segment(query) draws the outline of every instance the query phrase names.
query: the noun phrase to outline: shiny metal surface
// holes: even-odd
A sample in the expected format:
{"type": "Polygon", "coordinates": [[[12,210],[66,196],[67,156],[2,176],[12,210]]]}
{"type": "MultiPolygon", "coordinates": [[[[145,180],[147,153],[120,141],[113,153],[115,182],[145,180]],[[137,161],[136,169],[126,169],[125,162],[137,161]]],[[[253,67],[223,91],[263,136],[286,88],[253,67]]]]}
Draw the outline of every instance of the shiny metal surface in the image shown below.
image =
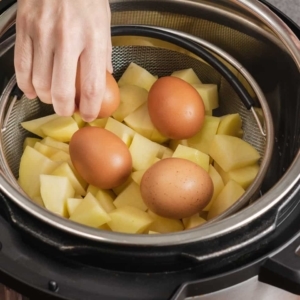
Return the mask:
{"type": "MultiPolygon", "coordinates": [[[[194,241],[203,241],[215,238],[238,229],[254,221],[278,204],[284,202],[285,196],[300,181],[299,168],[300,170],[299,143],[296,138],[299,131],[295,125],[297,121],[295,115],[300,109],[292,104],[296,104],[296,87],[299,83],[296,70],[300,65],[298,49],[299,41],[280,21],[277,17],[261,4],[255,1],[227,1],[223,0],[209,1],[186,1],[172,0],[158,1],[134,0],[124,1],[112,0],[112,24],[141,24],[159,26],[182,31],[204,39],[222,49],[237,59],[250,73],[258,83],[269,102],[276,127],[275,132],[276,137],[279,141],[275,146],[282,148],[286,138],[281,136],[284,126],[289,126],[285,132],[291,140],[291,150],[283,157],[280,149],[275,156],[276,164],[268,178],[269,183],[265,189],[265,193],[258,201],[235,215],[204,228],[160,236],[123,235],[95,230],[75,224],[70,227],[70,222],[46,212],[41,215],[39,210],[35,204],[29,202],[21,195],[16,196],[16,191],[5,178],[1,177],[0,182],[2,189],[16,202],[26,204],[26,208],[32,211],[34,215],[51,222],[65,231],[90,239],[126,245],[173,245],[184,244],[194,241]],[[290,99],[293,109],[289,109],[291,126],[287,123],[282,127],[282,114],[283,97],[290,99]],[[280,67],[284,69],[284,76],[274,72],[280,67]],[[279,54],[282,61],[273,62],[279,54]],[[290,90],[282,89],[288,82],[290,90]],[[275,30],[271,25],[275,24],[275,30]]],[[[246,246],[247,240],[244,244],[238,245],[234,249],[228,248],[210,255],[218,256],[246,246]]],[[[267,232],[276,229],[276,221],[264,230],[267,232]]],[[[7,78],[8,74],[1,74],[2,78],[7,78]]],[[[8,52],[5,60],[13,54],[8,52]]]]}
{"type": "Polygon", "coordinates": [[[187,300],[213,300],[217,299],[224,300],[277,300],[299,300],[300,297],[298,296],[277,288],[258,281],[258,277],[254,277],[250,279],[232,287],[208,294],[185,298],[187,300]]]}

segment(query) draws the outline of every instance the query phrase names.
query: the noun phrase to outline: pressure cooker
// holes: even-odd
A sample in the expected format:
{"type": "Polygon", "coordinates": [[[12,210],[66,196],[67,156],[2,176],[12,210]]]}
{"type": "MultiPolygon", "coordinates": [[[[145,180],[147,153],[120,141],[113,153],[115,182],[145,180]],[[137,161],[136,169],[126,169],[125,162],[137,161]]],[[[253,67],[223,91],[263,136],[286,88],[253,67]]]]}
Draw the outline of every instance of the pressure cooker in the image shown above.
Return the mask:
{"type": "MultiPolygon", "coordinates": [[[[300,299],[300,151],[300,29],[288,18],[265,1],[243,0],[111,0],[112,27],[125,26],[152,26],[180,32],[189,36],[201,39],[223,51],[239,63],[253,78],[263,95],[270,111],[273,127],[270,163],[261,183],[258,198],[221,219],[188,231],[150,236],[113,233],[86,227],[51,214],[28,200],[17,185],[12,183],[13,172],[1,168],[0,177],[0,280],[8,296],[11,290],[18,292],[18,299],[63,299],[68,300],[121,299],[170,299],[174,300],[189,299],[300,299]]],[[[0,87],[2,92],[0,102],[13,97],[18,101],[21,93],[11,84],[14,77],[13,55],[14,51],[16,4],[8,0],[2,7],[0,19],[0,87]]],[[[1,122],[1,149],[4,159],[13,162],[18,159],[11,150],[17,148],[18,136],[13,134],[7,143],[5,136],[10,130],[5,117],[1,122]]],[[[9,107],[1,106],[3,116],[15,117],[9,107]]]]}

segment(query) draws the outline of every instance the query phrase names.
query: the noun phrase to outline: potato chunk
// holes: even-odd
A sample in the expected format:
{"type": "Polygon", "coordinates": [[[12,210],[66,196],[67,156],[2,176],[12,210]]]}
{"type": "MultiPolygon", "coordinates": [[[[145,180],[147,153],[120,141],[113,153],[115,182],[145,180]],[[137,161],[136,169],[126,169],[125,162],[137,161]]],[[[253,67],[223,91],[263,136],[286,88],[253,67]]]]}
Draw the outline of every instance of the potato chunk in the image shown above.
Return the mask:
{"type": "Polygon", "coordinates": [[[21,158],[19,170],[19,183],[21,187],[28,196],[31,197],[40,196],[40,174],[50,174],[58,165],[58,163],[53,161],[47,157],[31,147],[27,146],[21,158]]]}
{"type": "Polygon", "coordinates": [[[225,135],[215,135],[210,148],[209,154],[225,172],[255,164],[260,158],[260,155],[256,149],[251,145],[245,141],[239,138],[231,136],[225,135]]]}
{"type": "Polygon", "coordinates": [[[149,91],[154,82],[158,79],[149,72],[145,69],[135,63],[131,62],[121,77],[118,82],[119,87],[121,87],[125,85],[135,85],[145,89],[149,91]]]}
{"type": "Polygon", "coordinates": [[[40,175],[41,194],[45,207],[50,211],[64,217],[68,217],[67,204],[67,198],[73,198],[75,194],[75,191],[72,186],[68,178],[59,176],[49,175],[40,175]]]}
{"type": "Polygon", "coordinates": [[[148,211],[148,213],[153,220],[154,220],[152,224],[150,225],[149,230],[150,231],[156,232],[159,233],[166,233],[182,231],[184,228],[182,223],[181,220],[166,218],[160,216],[156,214],[151,211],[148,211]]]}
{"type": "Polygon", "coordinates": [[[41,129],[43,134],[50,137],[62,142],[68,142],[70,141],[73,134],[79,129],[78,125],[75,120],[71,117],[58,117],[42,125],[40,129],[41,129]]]}
{"type": "Polygon", "coordinates": [[[125,206],[128,206],[135,207],[143,211],[147,211],[147,207],[144,202],[142,198],[139,185],[133,181],[116,197],[116,198],[113,203],[117,208],[125,206]]]}
{"type": "Polygon", "coordinates": [[[245,192],[243,188],[233,180],[230,180],[225,186],[218,196],[213,202],[209,211],[207,218],[209,220],[219,215],[226,210],[236,202],[244,193],[245,192]]]}
{"type": "Polygon", "coordinates": [[[119,208],[109,213],[111,220],[107,224],[112,230],[116,232],[131,233],[131,234],[138,233],[143,233],[150,225],[153,221],[149,214],[135,207],[128,206],[119,207],[119,208]]]}
{"type": "Polygon", "coordinates": [[[56,114],[51,114],[53,115],[50,115],[36,119],[30,120],[31,121],[26,121],[21,123],[21,126],[28,131],[37,135],[41,137],[45,137],[46,136],[42,131],[41,129],[42,125],[46,123],[60,117],[56,114]]]}
{"type": "Polygon", "coordinates": [[[89,226],[97,228],[111,220],[110,217],[104,209],[90,192],[85,196],[84,200],[83,198],[80,203],[72,214],[69,219],[78,223],[89,226]]]}
{"type": "Polygon", "coordinates": [[[175,71],[171,74],[171,76],[179,78],[189,83],[189,84],[193,84],[198,83],[196,84],[201,84],[201,81],[195,72],[192,68],[188,68],[188,69],[179,70],[175,71]]]}
{"type": "Polygon", "coordinates": [[[120,104],[117,110],[112,115],[117,121],[122,122],[124,119],[126,117],[140,106],[147,101],[148,94],[147,90],[144,89],[140,87],[133,85],[125,85],[120,87],[120,97],[121,99],[120,104]]]}
{"type": "Polygon", "coordinates": [[[196,149],[189,147],[181,145],[178,145],[178,146],[172,156],[173,157],[177,158],[181,158],[189,160],[195,163],[201,167],[205,170],[208,171],[209,167],[209,159],[210,159],[208,155],[196,149]]]}

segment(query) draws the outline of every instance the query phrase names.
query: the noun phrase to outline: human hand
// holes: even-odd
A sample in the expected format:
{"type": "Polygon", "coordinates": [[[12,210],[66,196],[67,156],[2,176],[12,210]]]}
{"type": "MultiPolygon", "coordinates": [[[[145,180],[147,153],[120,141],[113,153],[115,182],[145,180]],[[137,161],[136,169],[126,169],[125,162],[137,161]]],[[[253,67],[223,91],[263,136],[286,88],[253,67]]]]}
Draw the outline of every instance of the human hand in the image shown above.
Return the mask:
{"type": "Polygon", "coordinates": [[[30,100],[37,96],[45,103],[52,103],[57,114],[64,116],[71,116],[75,109],[76,81],[77,67],[80,67],[80,81],[81,86],[80,105],[80,114],[85,121],[91,121],[95,119],[99,112],[106,84],[106,70],[112,73],[111,52],[112,51],[110,29],[110,9],[108,0],[18,0],[18,5],[16,27],[15,62],[16,78],[19,87],[30,100]]]}

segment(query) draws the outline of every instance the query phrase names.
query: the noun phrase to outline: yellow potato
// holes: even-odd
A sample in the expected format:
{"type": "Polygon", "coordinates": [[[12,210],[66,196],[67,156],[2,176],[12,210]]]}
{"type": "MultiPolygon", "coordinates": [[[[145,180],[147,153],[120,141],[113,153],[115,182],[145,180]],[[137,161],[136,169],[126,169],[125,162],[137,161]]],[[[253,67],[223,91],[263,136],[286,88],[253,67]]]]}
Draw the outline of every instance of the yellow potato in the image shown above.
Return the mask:
{"type": "Polygon", "coordinates": [[[45,136],[48,136],[62,142],[68,142],[70,141],[72,136],[79,128],[75,120],[71,117],[58,117],[42,125],[40,128],[42,132],[45,136]]]}
{"type": "Polygon", "coordinates": [[[210,159],[208,155],[196,149],[189,147],[181,145],[178,145],[172,156],[173,157],[179,158],[183,158],[191,161],[195,163],[201,167],[205,170],[208,171],[209,167],[209,161],[210,159]]]}
{"type": "Polygon", "coordinates": [[[119,208],[109,213],[111,220],[107,223],[111,230],[116,232],[131,233],[131,234],[136,233],[142,233],[146,231],[146,229],[152,224],[153,220],[148,213],[141,210],[135,207],[125,206],[119,208]]]}
{"type": "Polygon", "coordinates": [[[223,189],[219,194],[212,204],[207,217],[207,221],[219,215],[226,210],[236,202],[244,193],[245,192],[243,188],[233,180],[229,180],[223,189]]]}
{"type": "Polygon", "coordinates": [[[41,196],[43,200],[45,207],[50,211],[64,217],[68,217],[67,204],[67,198],[73,198],[75,194],[75,191],[67,177],[58,176],[52,175],[40,175],[40,182],[41,196]]]}
{"type": "Polygon", "coordinates": [[[31,147],[27,146],[21,158],[19,170],[19,177],[18,181],[21,187],[28,196],[31,197],[40,196],[40,174],[50,174],[59,164],[53,161],[47,157],[31,147]]]}
{"type": "Polygon", "coordinates": [[[69,219],[78,223],[92,227],[93,227],[97,228],[111,220],[110,216],[107,213],[91,193],[88,193],[85,197],[76,208],[74,212],[71,215],[69,219]]]}
{"type": "Polygon", "coordinates": [[[131,62],[125,71],[122,75],[118,82],[119,87],[121,87],[125,85],[135,85],[145,89],[149,91],[154,82],[158,79],[149,72],[145,69],[135,63],[131,62]]]}
{"type": "Polygon", "coordinates": [[[260,155],[256,149],[251,145],[245,141],[237,137],[230,136],[226,135],[215,135],[210,148],[209,154],[216,162],[225,172],[255,164],[260,158],[260,155]]]}
{"type": "Polygon", "coordinates": [[[147,207],[144,202],[141,195],[140,188],[138,184],[132,181],[116,198],[113,203],[117,208],[123,207],[124,206],[128,206],[135,207],[143,211],[147,211],[147,207]]]}

